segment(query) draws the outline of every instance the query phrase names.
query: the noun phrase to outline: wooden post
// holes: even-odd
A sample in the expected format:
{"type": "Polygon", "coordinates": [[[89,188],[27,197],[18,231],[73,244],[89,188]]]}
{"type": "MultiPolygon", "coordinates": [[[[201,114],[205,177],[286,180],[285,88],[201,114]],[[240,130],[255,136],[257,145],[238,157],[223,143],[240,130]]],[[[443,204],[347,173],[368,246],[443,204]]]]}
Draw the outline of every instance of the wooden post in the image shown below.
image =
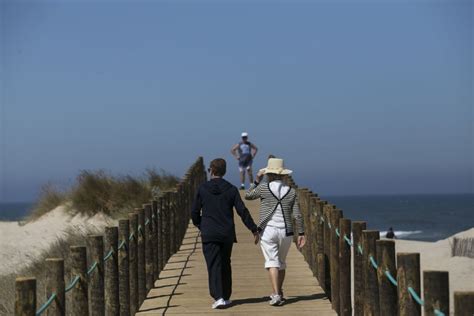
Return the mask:
{"type": "Polygon", "coordinates": [[[162,218],[162,232],[163,254],[163,267],[165,266],[170,256],[170,228],[171,222],[168,220],[170,219],[169,212],[170,214],[169,205],[169,194],[170,193],[166,192],[163,194],[161,214],[162,218]]]}
{"type": "Polygon", "coordinates": [[[456,316],[470,316],[474,315],[474,291],[455,291],[454,294],[454,303],[455,307],[454,314],[456,316]]]}
{"type": "Polygon", "coordinates": [[[339,240],[339,269],[340,281],[339,285],[340,289],[340,310],[339,314],[341,315],[352,316],[351,293],[351,247],[346,241],[344,237],[345,236],[350,239],[351,233],[351,220],[342,217],[339,221],[339,231],[340,235],[339,240]]]}
{"type": "Polygon", "coordinates": [[[338,209],[333,209],[330,213],[330,221],[331,225],[330,234],[330,260],[331,292],[331,299],[332,307],[336,312],[340,312],[340,298],[339,285],[340,280],[339,275],[339,238],[336,234],[336,231],[339,227],[339,221],[342,216],[342,211],[338,209]]]}
{"type": "Polygon", "coordinates": [[[168,259],[176,252],[175,249],[175,245],[176,225],[175,220],[176,216],[175,211],[175,196],[174,192],[169,191],[171,192],[168,192],[169,206],[168,212],[169,218],[169,249],[170,253],[168,259]]]}
{"type": "Polygon", "coordinates": [[[142,304],[146,297],[147,292],[146,289],[146,282],[145,259],[145,233],[144,229],[145,223],[144,209],[135,209],[138,216],[137,252],[138,262],[138,308],[142,304]]]}
{"type": "Polygon", "coordinates": [[[385,274],[387,270],[396,280],[395,246],[395,242],[392,240],[376,240],[376,261],[379,267],[377,272],[378,280],[379,302],[381,316],[396,316],[398,312],[398,306],[397,287],[391,283],[385,274]]]}
{"type": "Polygon", "coordinates": [[[146,289],[146,293],[153,288],[154,282],[153,259],[152,223],[152,219],[151,217],[152,213],[151,204],[145,204],[143,205],[145,220],[144,230],[145,232],[145,269],[146,289]]]}
{"type": "Polygon", "coordinates": [[[436,309],[442,312],[446,315],[449,315],[449,273],[446,271],[423,271],[423,282],[424,310],[426,316],[434,316],[435,314],[434,310],[436,309]]]}
{"type": "Polygon", "coordinates": [[[89,311],[88,302],[88,288],[87,265],[87,258],[86,247],[78,246],[71,246],[70,249],[70,260],[69,264],[71,268],[71,274],[74,279],[77,275],[80,278],[78,282],[68,295],[72,296],[71,297],[71,306],[67,307],[69,315],[88,315],[89,311]]]}
{"type": "Polygon", "coordinates": [[[20,277],[16,278],[15,285],[15,316],[34,316],[36,313],[36,279],[28,277],[20,277]]]}
{"type": "Polygon", "coordinates": [[[119,222],[119,247],[121,247],[118,251],[118,262],[119,284],[119,312],[120,316],[130,316],[130,297],[129,258],[129,238],[130,232],[128,219],[120,219],[119,222]]]}
{"type": "Polygon", "coordinates": [[[46,311],[46,315],[55,316],[64,316],[66,311],[65,304],[65,292],[64,269],[64,260],[61,258],[48,258],[46,261],[47,273],[46,296],[48,298],[55,293],[56,297],[46,311]]]}
{"type": "Polygon", "coordinates": [[[354,315],[363,315],[364,311],[364,276],[363,259],[363,255],[359,251],[359,244],[362,248],[362,231],[366,229],[366,222],[359,221],[355,221],[352,223],[353,247],[353,254],[354,288],[354,315]]]}
{"type": "Polygon", "coordinates": [[[363,257],[364,281],[365,285],[364,296],[364,315],[379,315],[380,313],[377,270],[372,266],[370,259],[371,257],[376,261],[376,242],[379,238],[379,231],[369,230],[364,230],[362,233],[362,239],[363,257]]]}
{"type": "Polygon", "coordinates": [[[324,235],[324,223],[322,219],[323,215],[323,211],[324,205],[328,202],[324,201],[318,201],[316,204],[317,227],[316,230],[317,249],[316,253],[318,280],[320,285],[324,291],[325,279],[325,270],[324,249],[324,242],[325,244],[324,235]]]}
{"type": "Polygon", "coordinates": [[[330,263],[331,265],[330,259],[331,241],[330,237],[331,235],[331,231],[328,225],[330,222],[330,213],[333,208],[333,206],[329,204],[325,205],[323,210],[324,228],[324,265],[325,269],[324,274],[325,278],[324,279],[324,289],[326,294],[331,301],[332,296],[331,293],[331,272],[330,263]]]}
{"type": "Polygon", "coordinates": [[[130,268],[129,276],[130,284],[129,282],[130,300],[130,315],[134,315],[138,310],[139,305],[138,292],[138,260],[137,247],[138,225],[138,215],[135,213],[128,213],[130,227],[129,227],[131,239],[130,237],[129,241],[129,270],[130,268]]]}
{"type": "Polygon", "coordinates": [[[103,316],[105,311],[104,306],[104,274],[103,255],[104,251],[103,238],[101,235],[91,235],[87,238],[88,242],[88,247],[90,250],[90,263],[88,267],[90,270],[95,263],[98,266],[91,272],[88,269],[89,278],[89,303],[90,308],[89,313],[94,316],[103,316]]]}
{"type": "Polygon", "coordinates": [[[158,215],[157,219],[158,219],[157,225],[158,237],[158,265],[160,273],[163,270],[164,266],[164,251],[163,246],[164,248],[163,235],[163,204],[164,204],[162,195],[160,196],[158,200],[158,210],[157,215],[158,215]]]}
{"type": "Polygon", "coordinates": [[[413,288],[418,295],[421,295],[420,290],[420,257],[419,253],[397,253],[397,273],[399,310],[399,316],[412,316],[421,315],[421,307],[415,300],[408,291],[408,287],[413,288]]]}
{"type": "Polygon", "coordinates": [[[105,227],[105,249],[104,266],[105,288],[105,314],[110,316],[115,315],[119,315],[119,289],[118,266],[117,247],[118,249],[118,227],[105,227]],[[113,254],[109,256],[110,252],[113,254]]]}
{"type": "Polygon", "coordinates": [[[316,278],[318,274],[317,255],[317,246],[318,248],[317,240],[318,218],[316,214],[316,207],[318,201],[316,197],[313,195],[310,196],[309,210],[311,214],[310,219],[310,224],[312,228],[311,234],[312,235],[308,237],[311,238],[312,242],[311,243],[311,266],[314,278],[315,276],[316,278]]]}
{"type": "Polygon", "coordinates": [[[160,270],[159,271],[158,252],[159,248],[158,247],[158,216],[157,218],[158,202],[155,200],[151,202],[152,208],[152,234],[153,256],[153,279],[156,280],[159,278],[159,274],[160,270]]]}

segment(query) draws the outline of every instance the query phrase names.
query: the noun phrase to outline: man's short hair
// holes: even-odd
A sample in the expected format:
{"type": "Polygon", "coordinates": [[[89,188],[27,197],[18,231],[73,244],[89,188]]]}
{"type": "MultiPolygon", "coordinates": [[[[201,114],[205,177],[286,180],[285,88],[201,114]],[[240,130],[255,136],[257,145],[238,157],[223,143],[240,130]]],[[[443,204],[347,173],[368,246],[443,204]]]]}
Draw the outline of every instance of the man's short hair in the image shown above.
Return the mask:
{"type": "Polygon", "coordinates": [[[212,160],[210,164],[210,167],[212,171],[213,175],[221,177],[225,175],[226,171],[226,162],[225,160],[221,158],[217,158],[217,159],[212,160]]]}

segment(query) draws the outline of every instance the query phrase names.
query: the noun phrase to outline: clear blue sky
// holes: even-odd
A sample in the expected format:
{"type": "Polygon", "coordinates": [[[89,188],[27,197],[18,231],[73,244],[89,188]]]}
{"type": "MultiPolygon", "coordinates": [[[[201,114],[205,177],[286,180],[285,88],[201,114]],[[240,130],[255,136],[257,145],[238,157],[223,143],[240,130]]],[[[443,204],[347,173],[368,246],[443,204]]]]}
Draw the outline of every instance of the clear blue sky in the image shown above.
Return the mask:
{"type": "Polygon", "coordinates": [[[259,1],[121,1],[24,1],[2,0],[0,8],[1,30],[1,179],[0,201],[34,200],[41,184],[49,181],[63,185],[70,184],[79,170],[104,168],[118,174],[136,174],[153,165],[181,176],[197,155],[204,155],[206,162],[215,157],[223,157],[229,160],[228,178],[237,184],[237,168],[228,151],[245,129],[260,150],[255,166],[262,166],[269,152],[285,158],[297,181],[322,194],[444,193],[473,192],[473,1],[259,1]]]}

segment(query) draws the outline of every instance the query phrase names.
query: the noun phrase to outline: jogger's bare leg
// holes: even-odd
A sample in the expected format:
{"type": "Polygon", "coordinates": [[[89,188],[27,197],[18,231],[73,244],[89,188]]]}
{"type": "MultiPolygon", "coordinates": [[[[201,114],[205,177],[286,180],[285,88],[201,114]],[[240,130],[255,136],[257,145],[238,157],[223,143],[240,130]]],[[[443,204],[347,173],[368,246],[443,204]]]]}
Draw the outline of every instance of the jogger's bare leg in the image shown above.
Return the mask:
{"type": "Polygon", "coordinates": [[[245,184],[245,170],[241,170],[240,172],[240,176],[241,184],[245,184]]]}
{"type": "Polygon", "coordinates": [[[247,171],[248,173],[250,185],[251,184],[254,182],[253,176],[253,172],[252,167],[249,167],[247,171]]]}

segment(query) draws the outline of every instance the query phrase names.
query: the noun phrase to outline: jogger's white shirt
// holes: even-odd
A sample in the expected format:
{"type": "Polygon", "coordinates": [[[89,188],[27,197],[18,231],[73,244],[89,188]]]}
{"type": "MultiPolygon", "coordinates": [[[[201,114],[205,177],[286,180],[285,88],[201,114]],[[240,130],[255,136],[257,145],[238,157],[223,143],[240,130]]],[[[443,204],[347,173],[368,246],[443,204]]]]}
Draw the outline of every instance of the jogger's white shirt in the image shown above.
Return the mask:
{"type": "MultiPolygon", "coordinates": [[[[261,236],[261,241],[260,243],[263,254],[265,258],[265,268],[275,267],[281,270],[286,269],[286,259],[292,240],[292,236],[286,236],[285,225],[281,205],[278,205],[271,219],[267,224],[261,236]]],[[[286,194],[290,188],[282,183],[281,181],[273,181],[269,183],[270,190],[276,197],[280,198],[286,194]]]]}

